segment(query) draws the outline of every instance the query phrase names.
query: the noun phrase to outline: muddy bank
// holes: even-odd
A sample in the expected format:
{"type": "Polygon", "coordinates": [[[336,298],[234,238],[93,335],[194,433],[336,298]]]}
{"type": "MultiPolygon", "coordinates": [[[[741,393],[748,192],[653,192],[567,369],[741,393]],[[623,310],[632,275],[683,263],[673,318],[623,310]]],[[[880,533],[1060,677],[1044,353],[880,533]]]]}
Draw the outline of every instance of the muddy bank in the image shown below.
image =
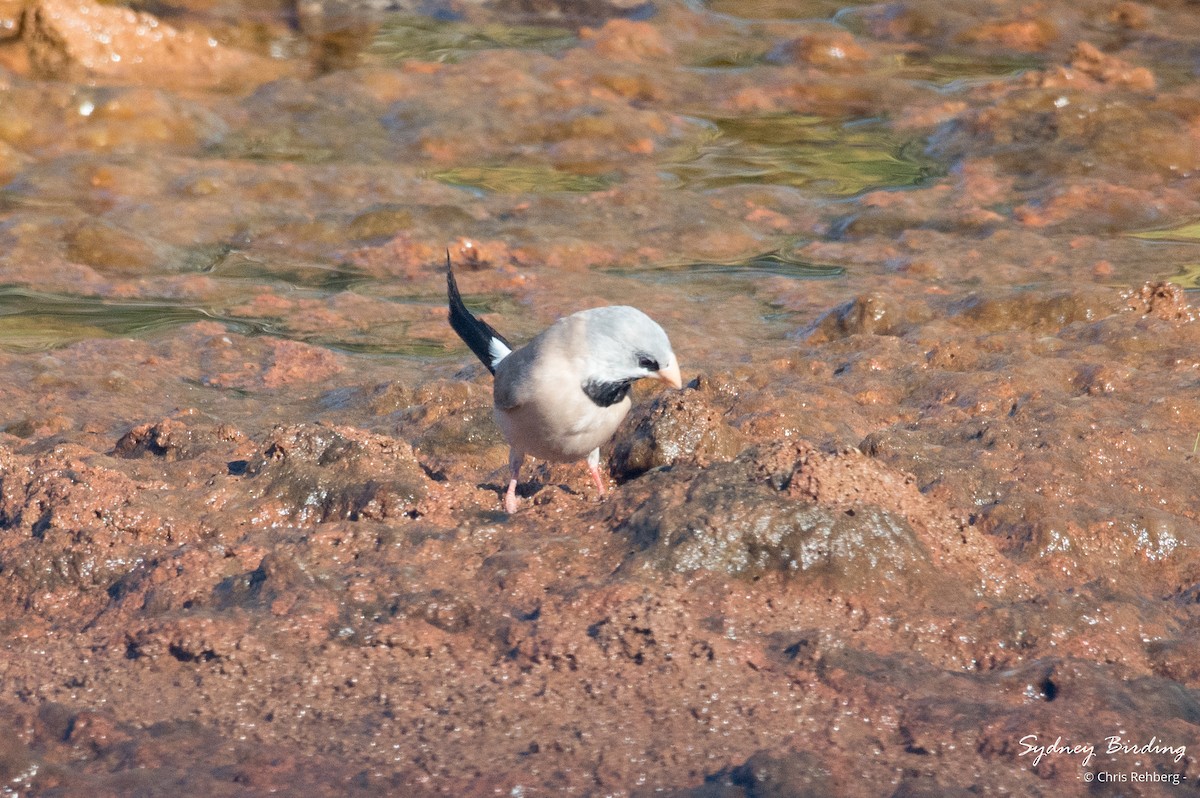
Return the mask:
{"type": "Polygon", "coordinates": [[[769,2],[413,5],[185,3],[123,7],[43,1],[0,5],[0,660],[0,780],[21,795],[268,795],[303,787],[313,795],[1191,795],[1200,773],[1200,509],[1189,477],[1197,457],[1200,330],[1188,291],[1196,282],[1197,25],[1185,8],[1132,3],[792,5],[769,2]],[[600,501],[582,465],[533,466],[518,515],[500,513],[507,449],[491,417],[491,381],[445,324],[443,260],[449,247],[471,307],[518,342],[570,310],[633,302],[667,328],[686,375],[682,391],[635,390],[635,409],[604,453],[612,494],[600,501]],[[1057,740],[1094,752],[1037,751],[1057,740]]]}
{"type": "MultiPolygon", "coordinates": [[[[7,773],[36,795],[138,783],[155,795],[177,778],[211,794],[266,794],[278,776],[327,758],[316,793],[484,794],[500,788],[590,794],[596,789],[683,794],[920,794],[912,790],[1076,791],[1082,774],[1122,760],[1101,758],[1087,768],[1061,755],[1032,764],[1016,741],[1030,734],[1092,739],[1097,727],[1192,746],[1200,680],[1191,662],[1196,584],[1200,579],[1191,488],[1175,476],[1194,459],[1181,395],[1195,375],[1175,364],[1196,348],[1197,326],[1177,290],[1128,294],[1104,290],[1037,298],[1018,291],[969,302],[894,299],[891,308],[908,321],[886,335],[861,331],[850,306],[813,325],[804,357],[704,374],[681,392],[645,396],[612,448],[655,452],[647,472],[616,456],[614,495],[598,503],[583,467],[536,468],[522,512],[509,519],[498,511],[505,449],[488,426],[485,380],[426,383],[399,395],[372,384],[329,389],[348,424],[304,422],[248,432],[193,409],[135,427],[119,438],[10,434],[3,451],[3,574],[8,648],[3,677],[14,712],[7,773]],[[1063,351],[1084,349],[1093,360],[1066,369],[1063,351]],[[244,739],[279,747],[276,755],[240,747],[244,739]],[[719,448],[693,444],[707,436],[736,442],[719,448]]],[[[86,395],[145,344],[112,342],[102,357],[80,345],[59,351],[86,395]]],[[[1191,757],[1149,756],[1157,772],[1196,776],[1191,757]]]]}

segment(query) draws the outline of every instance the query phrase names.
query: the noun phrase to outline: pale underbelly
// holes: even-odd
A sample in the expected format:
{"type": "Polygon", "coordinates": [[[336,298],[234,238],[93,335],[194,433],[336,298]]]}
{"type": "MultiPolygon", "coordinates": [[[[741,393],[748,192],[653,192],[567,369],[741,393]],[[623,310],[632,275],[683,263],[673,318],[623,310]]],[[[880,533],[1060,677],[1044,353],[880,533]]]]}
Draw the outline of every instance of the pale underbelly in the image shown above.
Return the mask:
{"type": "Polygon", "coordinates": [[[629,410],[629,402],[622,402],[610,407],[590,409],[569,420],[548,418],[536,408],[524,406],[510,410],[496,409],[495,414],[498,423],[511,446],[539,459],[560,462],[569,462],[583,459],[593,450],[607,442],[612,436],[629,410]]]}

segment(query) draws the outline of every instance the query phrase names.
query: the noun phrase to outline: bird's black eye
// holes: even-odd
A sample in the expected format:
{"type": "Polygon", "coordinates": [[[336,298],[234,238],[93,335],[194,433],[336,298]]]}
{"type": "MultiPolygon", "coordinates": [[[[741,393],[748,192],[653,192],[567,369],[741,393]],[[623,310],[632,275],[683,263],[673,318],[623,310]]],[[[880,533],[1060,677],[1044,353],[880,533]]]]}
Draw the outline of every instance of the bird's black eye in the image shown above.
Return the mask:
{"type": "Polygon", "coordinates": [[[638,366],[652,372],[656,372],[660,370],[660,367],[657,361],[651,356],[644,354],[638,354],[638,366]]]}

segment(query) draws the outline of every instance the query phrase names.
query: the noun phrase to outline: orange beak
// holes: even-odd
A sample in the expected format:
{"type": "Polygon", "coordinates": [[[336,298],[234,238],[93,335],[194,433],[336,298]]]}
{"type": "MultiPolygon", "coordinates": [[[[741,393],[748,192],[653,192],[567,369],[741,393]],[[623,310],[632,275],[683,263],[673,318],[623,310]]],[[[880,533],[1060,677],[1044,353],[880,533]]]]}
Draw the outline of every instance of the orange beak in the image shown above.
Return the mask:
{"type": "Polygon", "coordinates": [[[672,353],[671,358],[668,364],[655,373],[655,377],[660,380],[677,389],[681,388],[682,384],[680,370],[674,354],[672,353]]]}

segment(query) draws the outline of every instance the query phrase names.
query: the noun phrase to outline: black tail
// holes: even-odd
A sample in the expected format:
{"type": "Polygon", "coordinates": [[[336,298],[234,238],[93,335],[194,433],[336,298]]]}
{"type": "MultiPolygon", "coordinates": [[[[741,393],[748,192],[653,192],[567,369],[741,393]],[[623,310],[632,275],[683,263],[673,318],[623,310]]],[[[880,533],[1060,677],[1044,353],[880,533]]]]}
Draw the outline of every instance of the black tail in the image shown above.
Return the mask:
{"type": "Polygon", "coordinates": [[[463,302],[452,270],[449,252],[447,250],[447,281],[449,305],[449,322],[453,329],[491,373],[495,373],[490,345],[493,340],[497,340],[508,349],[513,349],[505,338],[487,323],[471,314],[463,302]]]}

